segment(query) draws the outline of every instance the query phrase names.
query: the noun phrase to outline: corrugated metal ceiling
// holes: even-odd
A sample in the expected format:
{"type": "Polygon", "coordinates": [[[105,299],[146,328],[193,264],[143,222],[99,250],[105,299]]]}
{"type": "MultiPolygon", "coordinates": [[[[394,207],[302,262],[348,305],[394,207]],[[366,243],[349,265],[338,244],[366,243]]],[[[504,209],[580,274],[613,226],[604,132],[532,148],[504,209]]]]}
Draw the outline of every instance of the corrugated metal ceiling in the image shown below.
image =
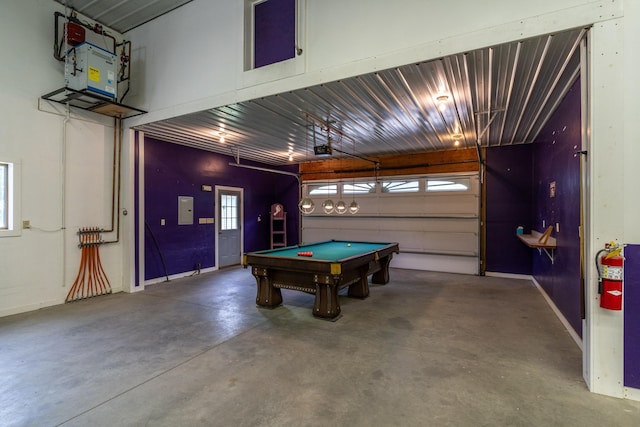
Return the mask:
{"type": "MultiPolygon", "coordinates": [[[[174,143],[276,165],[315,160],[313,146],[331,143],[334,150],[371,158],[377,156],[474,147],[476,143],[484,147],[532,142],[580,72],[580,43],[587,30],[577,29],[559,33],[505,44],[404,66],[181,116],[143,125],[138,128],[150,136],[174,143]]],[[[56,0],[112,28],[124,32],[187,2],[123,0],[110,5],[94,0],[56,0]]]]}
{"type": "Polygon", "coordinates": [[[376,156],[473,147],[477,142],[484,147],[532,142],[560,101],[580,73],[579,45],[585,30],[575,30],[450,56],[437,60],[408,65],[365,75],[212,109],[144,125],[140,127],[148,136],[202,149],[276,165],[288,164],[290,154],[295,163],[314,159],[313,146],[331,142],[334,149],[371,158],[376,156]],[[441,109],[437,98],[445,97],[441,109]]]}
{"type": "Polygon", "coordinates": [[[122,34],[136,27],[154,19],[193,0],[116,0],[107,2],[103,0],[55,0],[55,1],[80,13],[122,34]]]}

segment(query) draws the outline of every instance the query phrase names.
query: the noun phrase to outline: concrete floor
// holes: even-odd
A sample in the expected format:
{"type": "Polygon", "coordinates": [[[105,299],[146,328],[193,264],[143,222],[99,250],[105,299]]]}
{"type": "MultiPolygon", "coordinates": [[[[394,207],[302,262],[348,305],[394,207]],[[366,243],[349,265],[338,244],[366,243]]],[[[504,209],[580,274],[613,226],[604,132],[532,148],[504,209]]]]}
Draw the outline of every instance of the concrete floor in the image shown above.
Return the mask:
{"type": "Polygon", "coordinates": [[[581,353],[534,286],[529,281],[391,269],[391,283],[371,286],[371,295],[366,301],[341,297],[342,317],[336,322],[317,320],[311,314],[313,295],[283,290],[284,305],[272,310],[255,307],[255,282],[248,269],[235,268],[150,286],[142,293],[104,296],[0,319],[0,426],[540,426],[639,426],[640,403],[589,393],[581,377],[581,353]]]}

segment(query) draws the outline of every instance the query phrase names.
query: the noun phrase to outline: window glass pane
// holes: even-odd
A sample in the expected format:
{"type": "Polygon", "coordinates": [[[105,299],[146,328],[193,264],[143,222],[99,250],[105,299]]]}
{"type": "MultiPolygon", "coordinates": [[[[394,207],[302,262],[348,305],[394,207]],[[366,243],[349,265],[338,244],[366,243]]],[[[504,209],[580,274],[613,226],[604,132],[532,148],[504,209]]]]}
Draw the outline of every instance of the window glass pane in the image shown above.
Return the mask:
{"type": "Polygon", "coordinates": [[[382,192],[389,193],[395,193],[418,192],[419,190],[419,180],[413,180],[409,181],[407,180],[396,180],[392,181],[382,181],[382,192]]]}
{"type": "Polygon", "coordinates": [[[342,194],[361,194],[376,193],[376,187],[375,182],[356,182],[354,183],[345,183],[342,188],[342,194]]]}
{"type": "Polygon", "coordinates": [[[457,191],[467,191],[470,187],[470,179],[466,177],[459,178],[435,178],[427,180],[427,192],[434,192],[457,191]]]}
{"type": "Polygon", "coordinates": [[[267,65],[293,58],[295,55],[295,0],[268,0],[254,4],[254,69],[267,65]]]}
{"type": "Polygon", "coordinates": [[[221,230],[233,230],[238,229],[238,196],[234,195],[227,195],[223,194],[221,197],[221,230]]]}
{"type": "Polygon", "coordinates": [[[0,163],[0,229],[8,229],[8,165],[6,164],[0,163]]]}
{"type": "Polygon", "coordinates": [[[308,185],[308,194],[312,196],[317,196],[330,195],[337,194],[337,184],[333,183],[333,184],[326,183],[328,184],[312,184],[308,185]]]}

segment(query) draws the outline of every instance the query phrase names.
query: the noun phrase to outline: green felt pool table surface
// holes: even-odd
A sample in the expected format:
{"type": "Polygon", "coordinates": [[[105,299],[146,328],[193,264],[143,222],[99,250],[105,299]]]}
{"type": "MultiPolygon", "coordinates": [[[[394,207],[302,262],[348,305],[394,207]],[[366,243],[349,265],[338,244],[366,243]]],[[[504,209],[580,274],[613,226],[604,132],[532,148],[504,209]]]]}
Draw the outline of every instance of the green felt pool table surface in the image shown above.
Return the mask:
{"type": "Polygon", "coordinates": [[[310,244],[256,252],[256,254],[266,255],[278,257],[287,257],[302,258],[334,262],[362,254],[363,253],[372,252],[380,249],[388,245],[388,243],[373,243],[361,242],[339,241],[332,240],[332,241],[319,242],[310,244]],[[298,252],[312,252],[312,257],[302,257],[298,256],[298,252]]]}

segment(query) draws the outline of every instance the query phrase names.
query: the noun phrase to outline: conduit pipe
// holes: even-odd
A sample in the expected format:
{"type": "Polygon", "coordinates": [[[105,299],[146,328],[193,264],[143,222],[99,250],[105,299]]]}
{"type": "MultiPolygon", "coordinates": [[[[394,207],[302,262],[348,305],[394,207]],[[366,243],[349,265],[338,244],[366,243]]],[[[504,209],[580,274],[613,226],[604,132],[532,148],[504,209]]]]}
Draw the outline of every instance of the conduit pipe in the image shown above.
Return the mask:
{"type": "Polygon", "coordinates": [[[120,220],[121,184],[121,175],[122,141],[122,119],[118,118],[114,118],[113,149],[112,178],[111,211],[111,221],[110,228],[101,231],[109,233],[116,231],[116,239],[114,240],[102,241],[106,244],[119,242],[120,226],[120,220]]]}
{"type": "Polygon", "coordinates": [[[61,148],[61,166],[60,170],[61,178],[61,220],[62,242],[62,274],[61,272],[62,280],[62,287],[65,287],[66,281],[66,201],[66,168],[67,146],[67,125],[70,120],[70,107],[68,103],[66,105],[66,115],[63,121],[62,143],[61,148]]]}

